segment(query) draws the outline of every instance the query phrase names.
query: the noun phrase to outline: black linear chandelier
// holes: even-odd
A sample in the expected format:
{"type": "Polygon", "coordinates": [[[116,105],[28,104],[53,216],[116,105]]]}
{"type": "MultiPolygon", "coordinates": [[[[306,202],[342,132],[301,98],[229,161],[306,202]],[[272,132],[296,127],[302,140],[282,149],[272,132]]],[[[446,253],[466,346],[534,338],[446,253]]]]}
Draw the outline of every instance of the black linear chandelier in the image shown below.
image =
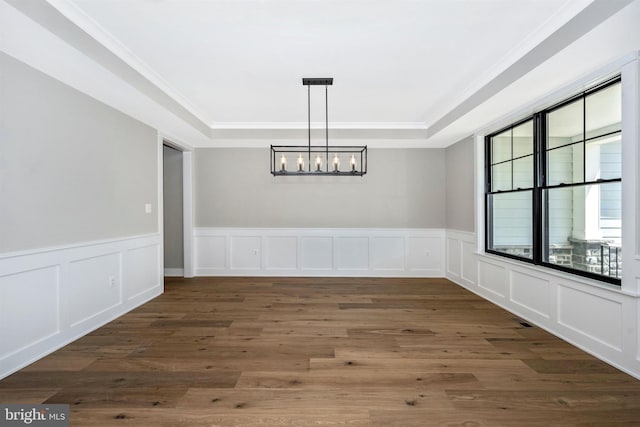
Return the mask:
{"type": "Polygon", "coordinates": [[[308,144],[299,146],[279,145],[271,145],[270,169],[273,176],[300,175],[314,176],[319,175],[344,176],[363,176],[367,171],[367,146],[329,146],[328,141],[328,86],[333,84],[333,78],[303,78],[302,82],[308,89],[308,144]],[[310,94],[312,85],[325,85],[325,146],[311,146],[311,117],[310,94]]]}

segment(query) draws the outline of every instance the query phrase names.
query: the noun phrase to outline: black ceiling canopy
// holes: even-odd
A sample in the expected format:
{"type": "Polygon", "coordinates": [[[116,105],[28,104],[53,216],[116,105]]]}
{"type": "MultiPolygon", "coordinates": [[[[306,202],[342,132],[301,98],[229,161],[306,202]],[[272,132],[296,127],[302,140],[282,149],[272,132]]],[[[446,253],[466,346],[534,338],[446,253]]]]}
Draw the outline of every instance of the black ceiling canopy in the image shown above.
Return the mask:
{"type": "Polygon", "coordinates": [[[303,78],[302,81],[303,81],[303,85],[332,85],[333,81],[333,78],[303,78]]]}

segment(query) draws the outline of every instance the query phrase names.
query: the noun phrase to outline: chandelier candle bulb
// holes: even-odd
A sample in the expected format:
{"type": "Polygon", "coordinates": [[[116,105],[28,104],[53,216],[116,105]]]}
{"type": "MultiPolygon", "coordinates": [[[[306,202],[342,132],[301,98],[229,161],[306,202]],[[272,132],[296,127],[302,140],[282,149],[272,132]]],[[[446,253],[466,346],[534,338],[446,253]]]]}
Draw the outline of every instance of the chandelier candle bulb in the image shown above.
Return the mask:
{"type": "Polygon", "coordinates": [[[281,160],[281,171],[286,171],[286,165],[287,161],[285,155],[282,155],[281,160]]]}
{"type": "Polygon", "coordinates": [[[334,172],[338,172],[339,170],[339,159],[336,153],[334,156],[333,162],[334,168],[334,172]]]}
{"type": "Polygon", "coordinates": [[[317,172],[321,172],[322,162],[321,157],[318,155],[316,158],[316,170],[317,172]]]}
{"type": "Polygon", "coordinates": [[[355,155],[352,155],[350,161],[351,167],[351,171],[354,172],[356,171],[356,162],[355,155]]]}
{"type": "Polygon", "coordinates": [[[304,167],[304,161],[302,155],[303,154],[300,154],[297,162],[298,164],[298,171],[301,172],[303,171],[304,167]]]}

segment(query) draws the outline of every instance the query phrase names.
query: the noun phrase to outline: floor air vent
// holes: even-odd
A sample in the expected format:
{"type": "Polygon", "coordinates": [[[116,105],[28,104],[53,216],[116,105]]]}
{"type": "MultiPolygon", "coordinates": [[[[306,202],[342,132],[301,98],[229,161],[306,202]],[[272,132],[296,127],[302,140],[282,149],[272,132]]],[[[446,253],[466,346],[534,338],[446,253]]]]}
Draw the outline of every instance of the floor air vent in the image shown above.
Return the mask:
{"type": "Polygon", "coordinates": [[[512,318],[512,320],[516,322],[522,326],[523,327],[527,328],[531,328],[534,326],[529,323],[521,319],[517,318],[512,318]]]}

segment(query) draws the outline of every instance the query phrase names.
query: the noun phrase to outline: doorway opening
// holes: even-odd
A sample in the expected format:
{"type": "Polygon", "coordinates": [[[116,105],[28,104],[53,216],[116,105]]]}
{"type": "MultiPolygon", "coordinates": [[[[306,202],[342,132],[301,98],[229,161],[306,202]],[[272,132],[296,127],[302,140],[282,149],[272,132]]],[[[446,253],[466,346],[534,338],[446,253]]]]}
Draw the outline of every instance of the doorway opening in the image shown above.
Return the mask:
{"type": "Polygon", "coordinates": [[[184,277],[184,215],[183,208],[184,204],[183,183],[183,152],[166,144],[163,144],[163,226],[164,246],[164,277],[184,277]]]}

